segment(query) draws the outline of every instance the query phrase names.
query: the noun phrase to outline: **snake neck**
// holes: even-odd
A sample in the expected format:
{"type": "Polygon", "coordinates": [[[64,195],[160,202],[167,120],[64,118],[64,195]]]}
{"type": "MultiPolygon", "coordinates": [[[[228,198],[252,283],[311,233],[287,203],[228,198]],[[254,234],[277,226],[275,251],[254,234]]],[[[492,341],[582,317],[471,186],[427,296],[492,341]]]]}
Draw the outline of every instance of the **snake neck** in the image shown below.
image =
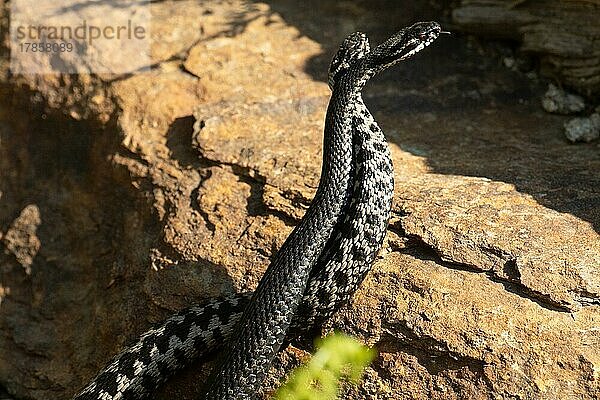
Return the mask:
{"type": "Polygon", "coordinates": [[[392,160],[384,135],[362,100],[358,98],[352,105],[353,165],[353,185],[350,199],[343,212],[345,217],[338,222],[324,252],[311,272],[309,281],[300,307],[290,330],[290,337],[299,335],[317,328],[349,300],[365,277],[383,243],[390,215],[394,184],[392,160]]]}
{"type": "Polygon", "coordinates": [[[353,96],[352,87],[341,87],[333,92],[326,114],[322,171],[319,187],[307,212],[280,249],[266,271],[241,319],[242,323],[236,329],[233,337],[238,339],[230,346],[228,353],[213,375],[213,381],[204,399],[251,399],[264,378],[273,359],[282,344],[305,291],[309,278],[309,274],[326,245],[349,197],[351,184],[352,158],[352,142],[351,119],[347,100],[353,96]]]}

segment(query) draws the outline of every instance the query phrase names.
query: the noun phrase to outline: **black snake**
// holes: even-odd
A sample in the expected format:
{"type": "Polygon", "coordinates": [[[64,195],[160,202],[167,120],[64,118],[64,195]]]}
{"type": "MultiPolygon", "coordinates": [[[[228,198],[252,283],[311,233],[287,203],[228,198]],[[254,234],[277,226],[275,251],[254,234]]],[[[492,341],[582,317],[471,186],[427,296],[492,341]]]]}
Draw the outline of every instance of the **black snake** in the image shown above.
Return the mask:
{"type": "Polygon", "coordinates": [[[213,375],[205,399],[250,399],[254,396],[273,359],[286,337],[294,337],[322,323],[350,298],[363,280],[383,242],[390,214],[393,189],[393,169],[390,154],[383,134],[362,100],[361,91],[369,79],[382,70],[417,53],[437,38],[442,30],[437,22],[420,22],[400,31],[370,52],[367,36],[360,33],[352,34],[342,43],[330,66],[329,81],[332,93],[326,116],[321,180],[312,204],[272,261],[255,292],[236,295],[185,309],[167,319],[162,325],[147,332],[134,344],[116,356],[73,400],[96,399],[102,400],[139,399],[146,397],[165,379],[194,360],[220,350],[227,344],[228,351],[213,375]]]}

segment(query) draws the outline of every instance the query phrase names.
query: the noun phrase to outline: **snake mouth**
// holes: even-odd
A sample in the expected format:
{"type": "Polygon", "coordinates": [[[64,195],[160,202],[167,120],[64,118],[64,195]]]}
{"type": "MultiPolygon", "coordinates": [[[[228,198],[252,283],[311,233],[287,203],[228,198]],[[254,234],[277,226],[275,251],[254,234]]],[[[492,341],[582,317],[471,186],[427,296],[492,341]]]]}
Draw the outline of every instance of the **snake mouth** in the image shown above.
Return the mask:
{"type": "Polygon", "coordinates": [[[437,39],[442,32],[440,24],[432,21],[433,22],[422,22],[416,23],[409,27],[401,30],[385,42],[376,47],[371,54],[371,66],[378,70],[384,69],[413,56],[427,47],[437,39]]]}
{"type": "Polygon", "coordinates": [[[397,60],[404,60],[411,57],[422,50],[427,47],[437,39],[442,31],[438,22],[419,22],[406,29],[405,36],[405,40],[400,50],[400,56],[397,60]]]}
{"type": "Polygon", "coordinates": [[[419,44],[414,48],[399,58],[399,61],[404,60],[411,57],[425,48],[431,44],[437,37],[436,35],[436,37],[432,39],[428,39],[428,40],[419,44]]]}

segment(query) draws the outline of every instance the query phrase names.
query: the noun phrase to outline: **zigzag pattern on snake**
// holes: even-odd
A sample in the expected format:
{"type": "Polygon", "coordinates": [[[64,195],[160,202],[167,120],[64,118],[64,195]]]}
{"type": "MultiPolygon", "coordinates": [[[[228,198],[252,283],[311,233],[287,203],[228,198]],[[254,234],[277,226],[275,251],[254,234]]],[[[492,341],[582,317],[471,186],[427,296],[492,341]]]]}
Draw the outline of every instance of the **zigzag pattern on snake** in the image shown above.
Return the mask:
{"type": "Polygon", "coordinates": [[[184,309],[168,319],[160,326],[147,332],[133,345],[122,352],[87,385],[74,399],[140,399],[145,397],[172,373],[186,366],[193,360],[219,350],[226,343],[230,343],[228,355],[217,369],[206,397],[210,399],[248,399],[252,397],[285,338],[296,336],[326,320],[349,299],[363,280],[383,242],[390,213],[393,190],[393,171],[389,151],[383,134],[362,100],[361,91],[368,80],[378,72],[417,53],[437,38],[441,30],[437,22],[416,23],[402,30],[370,52],[366,35],[358,33],[349,36],[342,44],[331,64],[329,78],[332,95],[326,117],[322,176],[319,187],[310,208],[273,260],[255,292],[237,295],[184,309]]]}

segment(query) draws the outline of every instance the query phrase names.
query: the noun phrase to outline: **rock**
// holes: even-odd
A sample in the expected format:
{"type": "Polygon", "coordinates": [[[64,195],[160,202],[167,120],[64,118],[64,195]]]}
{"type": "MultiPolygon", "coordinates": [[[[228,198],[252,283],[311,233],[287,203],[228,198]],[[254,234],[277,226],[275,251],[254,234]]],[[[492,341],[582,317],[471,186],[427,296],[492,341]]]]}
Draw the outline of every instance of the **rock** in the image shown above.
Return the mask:
{"type": "Polygon", "coordinates": [[[215,162],[233,164],[248,170],[248,174],[265,184],[264,195],[271,205],[298,221],[302,213],[298,214],[297,204],[309,204],[318,185],[320,171],[313,166],[320,164],[322,133],[317,130],[322,126],[323,111],[327,106],[328,97],[322,95],[318,97],[307,97],[300,100],[284,99],[272,102],[256,103],[249,106],[241,103],[220,103],[203,105],[196,109],[194,115],[198,122],[194,133],[193,142],[203,156],[215,162]],[[279,192],[278,188],[284,191],[282,196],[273,195],[272,191],[279,192]]]}
{"type": "Polygon", "coordinates": [[[554,79],[558,78],[561,82],[587,96],[593,96],[600,92],[600,44],[594,38],[600,34],[600,26],[596,23],[600,15],[600,11],[596,3],[585,1],[570,1],[552,0],[541,3],[535,2],[504,0],[463,0],[452,12],[452,19],[462,31],[520,41],[522,52],[538,54],[541,62],[541,73],[554,79]]]}
{"type": "MultiPolygon", "coordinates": [[[[359,24],[377,39],[384,39],[394,29],[430,14],[430,8],[386,8],[354,2],[318,5],[308,14],[300,2],[244,3],[153,2],[154,69],[114,79],[98,76],[8,76],[6,62],[0,63],[0,197],[0,383],[14,399],[68,399],[126,344],[176,310],[218,295],[255,288],[268,262],[301,217],[315,192],[320,171],[323,122],[328,95],[324,71],[336,45],[359,24]]],[[[540,112],[539,99],[544,89],[470,48],[464,38],[454,36],[370,83],[364,97],[388,137],[397,175],[394,214],[383,253],[349,306],[339,312],[324,329],[342,329],[377,347],[380,353],[360,386],[344,388],[344,399],[400,399],[597,398],[600,345],[596,333],[600,318],[598,265],[600,158],[594,146],[570,146],[557,135],[565,118],[540,112]]],[[[155,399],[194,399],[213,364],[197,363],[161,387],[155,399]]],[[[281,353],[263,390],[264,398],[307,354],[309,337],[281,353]]]]}
{"type": "Polygon", "coordinates": [[[564,128],[566,137],[572,142],[579,142],[577,141],[590,142],[600,137],[600,114],[595,113],[587,118],[574,118],[565,123],[564,128]]]}
{"type": "Polygon", "coordinates": [[[31,266],[36,255],[40,248],[41,244],[36,235],[37,228],[41,223],[39,209],[34,205],[29,205],[24,208],[19,216],[13,222],[7,231],[0,237],[7,252],[13,255],[18,263],[23,267],[27,275],[31,275],[31,266]]]}
{"type": "MultiPolygon", "coordinates": [[[[375,364],[375,370],[385,369],[386,373],[378,375],[379,385],[388,388],[401,388],[390,392],[385,398],[398,399],[464,399],[526,398],[545,399],[570,398],[593,399],[600,394],[594,371],[599,362],[596,333],[599,321],[597,307],[587,307],[574,314],[545,308],[487,276],[444,264],[428,249],[417,245],[393,253],[377,264],[354,298],[351,309],[339,314],[333,325],[350,330],[378,348],[380,355],[375,364]]],[[[364,394],[347,398],[367,399],[374,398],[364,394]]]]}
{"type": "Polygon", "coordinates": [[[407,235],[416,237],[438,254],[442,260],[458,267],[469,267],[487,272],[491,279],[498,279],[510,286],[517,285],[522,296],[528,297],[548,308],[558,307],[572,311],[587,306],[600,304],[600,242],[600,238],[590,224],[568,215],[546,209],[529,196],[519,194],[513,186],[484,179],[428,175],[407,181],[402,193],[408,200],[400,200],[397,211],[401,216],[398,228],[407,235]],[[436,201],[435,214],[431,209],[431,198],[436,201]]]}
{"type": "Polygon", "coordinates": [[[542,106],[544,110],[550,113],[563,114],[567,115],[577,113],[583,111],[585,108],[585,103],[583,97],[567,93],[565,91],[558,88],[554,84],[549,84],[547,91],[542,99],[542,106]]]}

